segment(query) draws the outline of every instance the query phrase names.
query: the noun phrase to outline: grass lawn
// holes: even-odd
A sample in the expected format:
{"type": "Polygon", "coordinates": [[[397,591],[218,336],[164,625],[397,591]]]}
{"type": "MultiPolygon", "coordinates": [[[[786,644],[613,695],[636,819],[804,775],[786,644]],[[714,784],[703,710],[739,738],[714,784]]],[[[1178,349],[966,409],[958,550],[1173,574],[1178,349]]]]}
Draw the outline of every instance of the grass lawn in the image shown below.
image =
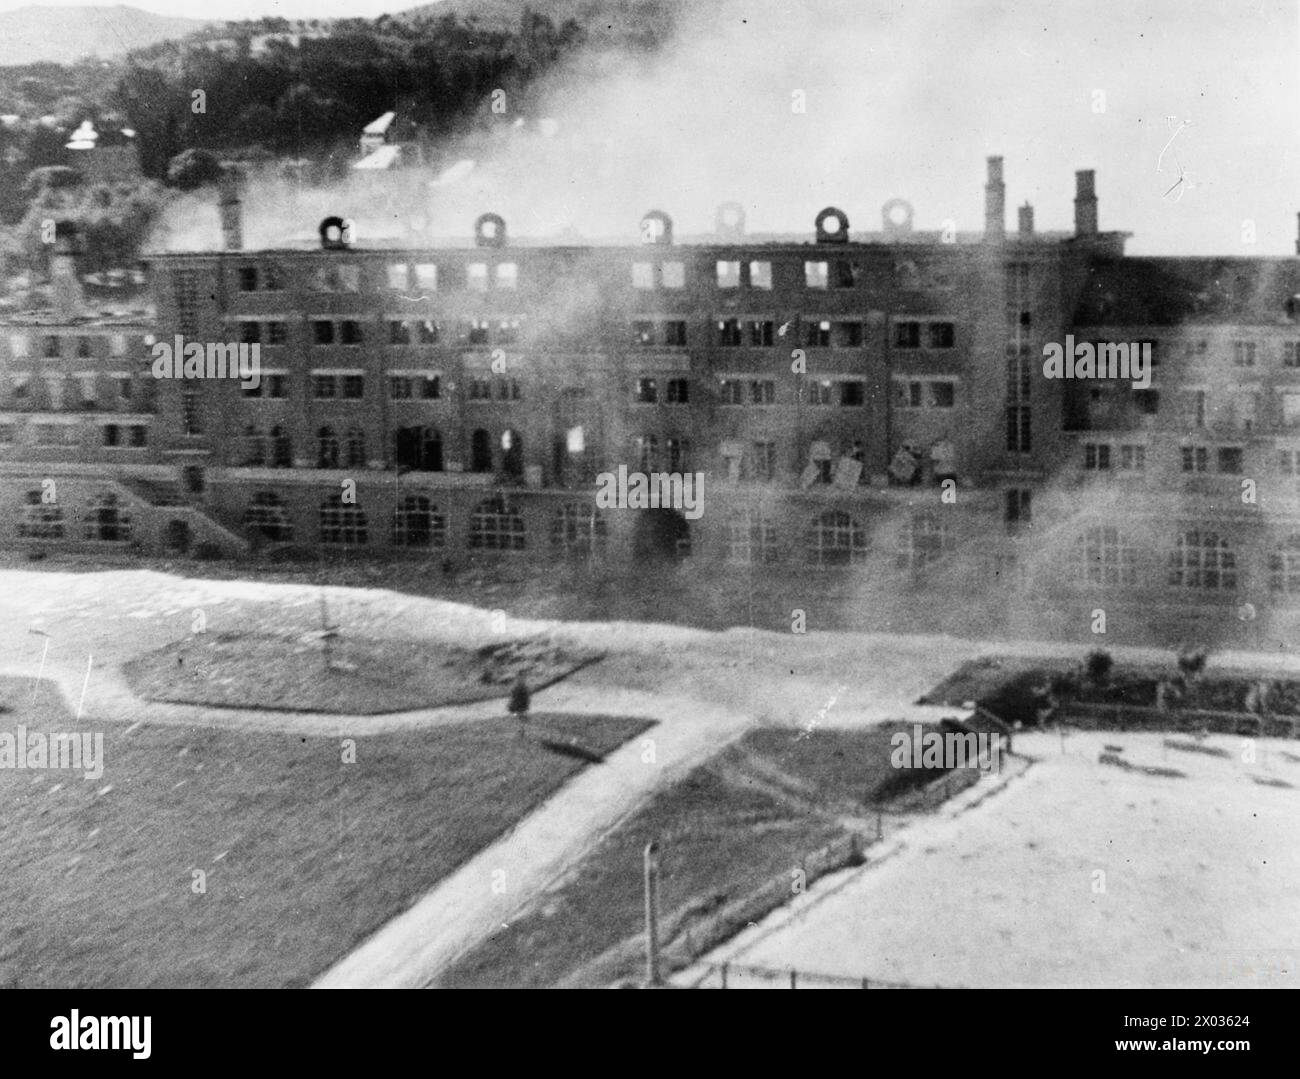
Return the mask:
{"type": "MultiPolygon", "coordinates": [[[[902,726],[859,730],[815,730],[810,733],[771,729],[753,731],[673,786],[658,793],[645,806],[611,832],[585,860],[517,920],[467,954],[444,973],[437,984],[450,987],[553,986],[618,943],[641,932],[643,925],[642,849],[652,838],[660,841],[660,908],[665,916],[691,902],[710,908],[741,896],[797,866],[804,855],[845,835],[858,814],[863,828],[874,828],[874,812],[866,807],[879,791],[905,774],[922,783],[934,778],[934,772],[901,773],[890,765],[890,736],[902,726]]],[[[596,985],[639,976],[639,964],[601,969],[596,985]]]]}
{"type": "MultiPolygon", "coordinates": [[[[518,737],[516,724],[504,718],[356,739],[356,763],[344,764],[340,739],[149,726],[104,729],[104,772],[96,781],[68,771],[0,769],[0,866],[0,987],[270,987],[307,984],[443,877],[509,828],[586,764],[518,737]],[[205,873],[204,892],[196,892],[194,870],[205,873]]],[[[75,731],[79,726],[47,683],[33,705],[31,682],[0,678],[0,731],[75,731]]],[[[649,725],[640,719],[537,714],[530,724],[606,753],[649,725]]]]}
{"type": "Polygon", "coordinates": [[[506,696],[517,674],[523,673],[531,690],[542,688],[601,658],[599,653],[538,638],[467,649],[406,640],[338,639],[332,643],[330,666],[326,665],[323,642],[311,633],[298,638],[241,634],[196,634],[126,662],[121,668],[135,692],[146,699],[217,706],[354,714],[373,714],[465,703],[506,696]]]}

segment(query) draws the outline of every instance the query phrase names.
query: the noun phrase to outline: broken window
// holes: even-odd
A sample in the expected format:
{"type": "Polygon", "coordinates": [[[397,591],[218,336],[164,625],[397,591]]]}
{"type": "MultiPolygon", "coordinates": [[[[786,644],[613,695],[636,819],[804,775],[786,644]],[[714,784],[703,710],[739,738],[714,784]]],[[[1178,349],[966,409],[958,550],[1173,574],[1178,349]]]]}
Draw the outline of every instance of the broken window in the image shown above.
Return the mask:
{"type": "Polygon", "coordinates": [[[406,262],[388,264],[386,271],[387,283],[389,289],[397,291],[406,291],[409,287],[409,267],[406,262]]]}
{"type": "Polygon", "coordinates": [[[928,344],[931,349],[948,349],[954,347],[955,337],[954,324],[947,322],[935,322],[928,325],[928,344]]]}
{"type": "Polygon", "coordinates": [[[930,408],[952,408],[955,404],[955,383],[950,381],[929,381],[928,386],[929,395],[927,404],[930,408]]]}
{"type": "Polygon", "coordinates": [[[1145,453],[1146,447],[1142,445],[1127,444],[1120,446],[1120,471],[1145,471],[1145,453]]]}
{"type": "Polygon", "coordinates": [[[921,347],[921,323],[913,321],[895,323],[894,347],[901,349],[916,349],[921,347]]]}
{"type": "Polygon", "coordinates": [[[808,394],[808,401],[810,405],[821,406],[831,405],[833,397],[833,384],[831,380],[814,380],[806,383],[808,394]]]}
{"type": "Polygon", "coordinates": [[[1238,447],[1220,447],[1217,452],[1217,468],[1220,473],[1233,474],[1240,474],[1243,470],[1243,462],[1244,458],[1243,449],[1238,447]]]}

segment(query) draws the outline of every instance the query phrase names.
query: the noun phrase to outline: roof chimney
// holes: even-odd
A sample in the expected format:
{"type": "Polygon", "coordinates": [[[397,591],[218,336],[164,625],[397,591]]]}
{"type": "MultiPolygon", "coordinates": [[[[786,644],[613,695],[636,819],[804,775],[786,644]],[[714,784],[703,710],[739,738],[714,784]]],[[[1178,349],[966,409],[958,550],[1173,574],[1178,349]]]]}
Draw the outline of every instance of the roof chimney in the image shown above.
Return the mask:
{"type": "Polygon", "coordinates": [[[1003,181],[1003,159],[1000,155],[987,158],[987,180],[985,188],[985,238],[1001,238],[1005,236],[1005,185],[1003,181]]]}
{"type": "Polygon", "coordinates": [[[55,240],[50,259],[50,275],[52,300],[55,311],[60,320],[68,321],[88,313],[82,288],[77,269],[78,260],[82,252],[81,237],[75,225],[69,222],[58,222],[55,227],[55,240]]]}
{"type": "Polygon", "coordinates": [[[1095,236],[1098,232],[1098,211],[1095,190],[1095,172],[1091,170],[1076,171],[1075,224],[1076,236],[1095,236]]]}
{"type": "Polygon", "coordinates": [[[1020,236],[1025,237],[1031,237],[1034,233],[1034,213],[1032,205],[1028,202],[1018,208],[1018,231],[1020,236]]]}
{"type": "Polygon", "coordinates": [[[224,169],[219,184],[219,206],[223,245],[225,251],[238,251],[243,249],[243,224],[240,191],[242,184],[242,177],[236,167],[227,165],[224,169]]]}

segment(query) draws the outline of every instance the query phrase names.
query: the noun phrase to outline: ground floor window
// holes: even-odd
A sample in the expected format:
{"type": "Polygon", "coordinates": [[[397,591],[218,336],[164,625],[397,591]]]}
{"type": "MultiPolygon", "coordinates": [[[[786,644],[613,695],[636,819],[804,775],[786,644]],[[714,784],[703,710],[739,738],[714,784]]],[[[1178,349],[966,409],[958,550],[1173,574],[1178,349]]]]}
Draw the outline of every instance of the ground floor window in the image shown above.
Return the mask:
{"type": "Polygon", "coordinates": [[[498,496],[479,503],[473,512],[469,545],[472,549],[491,550],[524,550],[526,545],[524,520],[514,506],[498,496]]]}
{"type": "Polygon", "coordinates": [[[330,545],[364,545],[368,543],[367,517],[359,506],[342,502],[341,495],[333,495],[320,505],[319,516],[321,542],[330,545]]]}
{"type": "Polygon", "coordinates": [[[808,563],[822,567],[843,566],[860,563],[866,559],[868,551],[867,532],[857,521],[846,513],[835,511],[828,511],[817,518],[808,529],[805,538],[805,549],[808,563]]]}

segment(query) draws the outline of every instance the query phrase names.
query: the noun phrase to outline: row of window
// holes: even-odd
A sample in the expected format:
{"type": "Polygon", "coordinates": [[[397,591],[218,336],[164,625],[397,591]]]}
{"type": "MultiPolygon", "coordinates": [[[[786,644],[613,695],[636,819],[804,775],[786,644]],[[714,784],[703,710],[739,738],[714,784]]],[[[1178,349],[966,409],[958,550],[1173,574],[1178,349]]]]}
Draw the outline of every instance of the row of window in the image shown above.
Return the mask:
{"type": "MultiPolygon", "coordinates": [[[[41,335],[40,340],[41,357],[48,359],[69,358],[95,358],[97,351],[94,343],[105,338],[86,335],[41,335]]],[[[31,356],[32,337],[22,334],[11,334],[8,339],[11,357],[20,359],[31,356]]],[[[128,356],[131,338],[125,334],[109,334],[107,355],[114,359],[128,356]]]]}
{"type": "MultiPolygon", "coordinates": [[[[147,379],[138,387],[134,378],[121,372],[105,376],[88,373],[73,376],[57,375],[44,375],[40,379],[46,390],[46,396],[51,409],[56,411],[62,409],[66,403],[84,411],[96,410],[104,400],[100,392],[105,380],[113,386],[116,404],[132,405],[138,397],[143,401],[152,401],[152,384],[147,379]],[[65,392],[71,382],[78,394],[71,400],[65,392]]],[[[16,401],[30,400],[32,378],[26,372],[15,372],[9,381],[12,399],[16,401]]]]}
{"type": "MultiPolygon", "coordinates": [[[[1147,446],[1142,444],[1084,442],[1083,468],[1088,471],[1145,472],[1147,459],[1147,446]]],[[[1179,447],[1178,458],[1182,472],[1191,474],[1213,472],[1238,476],[1244,472],[1244,451],[1242,447],[1188,445],[1179,447]]],[[[1288,475],[1292,475],[1300,454],[1293,450],[1281,450],[1279,460],[1279,470],[1288,475]]]]}
{"type": "MultiPolygon", "coordinates": [[[[79,447],[81,443],[81,428],[75,424],[56,424],[35,422],[28,426],[31,444],[40,447],[79,447]]],[[[143,448],[149,445],[148,426],[143,424],[105,424],[100,427],[101,446],[109,448],[143,448]]],[[[6,421],[0,423],[0,445],[14,444],[18,437],[18,429],[14,423],[6,421]]]]}
{"type": "MultiPolygon", "coordinates": [[[[475,291],[517,288],[520,276],[518,263],[512,261],[470,261],[456,270],[430,262],[390,262],[384,266],[382,287],[397,292],[429,292],[450,286],[449,273],[458,272],[456,284],[475,291]]],[[[771,290],[773,286],[773,263],[769,260],[716,259],[713,270],[713,285],[722,290],[737,289],[771,290]]],[[[359,293],[366,290],[369,267],[359,263],[333,260],[310,268],[307,277],[307,290],[325,293],[359,293]]],[[[802,282],[808,289],[853,289],[865,283],[864,267],[859,263],[845,259],[804,259],[802,282]]],[[[637,260],[630,264],[630,284],[637,289],[680,289],[686,286],[686,263],[678,258],[655,261],[637,260]]],[[[244,293],[284,291],[287,278],[283,268],[272,261],[240,266],[236,271],[237,289],[244,293]]],[[[894,276],[901,288],[916,288],[920,280],[915,265],[906,261],[895,267],[894,276]]],[[[950,277],[942,276],[935,282],[938,287],[950,287],[950,277]]]]}

